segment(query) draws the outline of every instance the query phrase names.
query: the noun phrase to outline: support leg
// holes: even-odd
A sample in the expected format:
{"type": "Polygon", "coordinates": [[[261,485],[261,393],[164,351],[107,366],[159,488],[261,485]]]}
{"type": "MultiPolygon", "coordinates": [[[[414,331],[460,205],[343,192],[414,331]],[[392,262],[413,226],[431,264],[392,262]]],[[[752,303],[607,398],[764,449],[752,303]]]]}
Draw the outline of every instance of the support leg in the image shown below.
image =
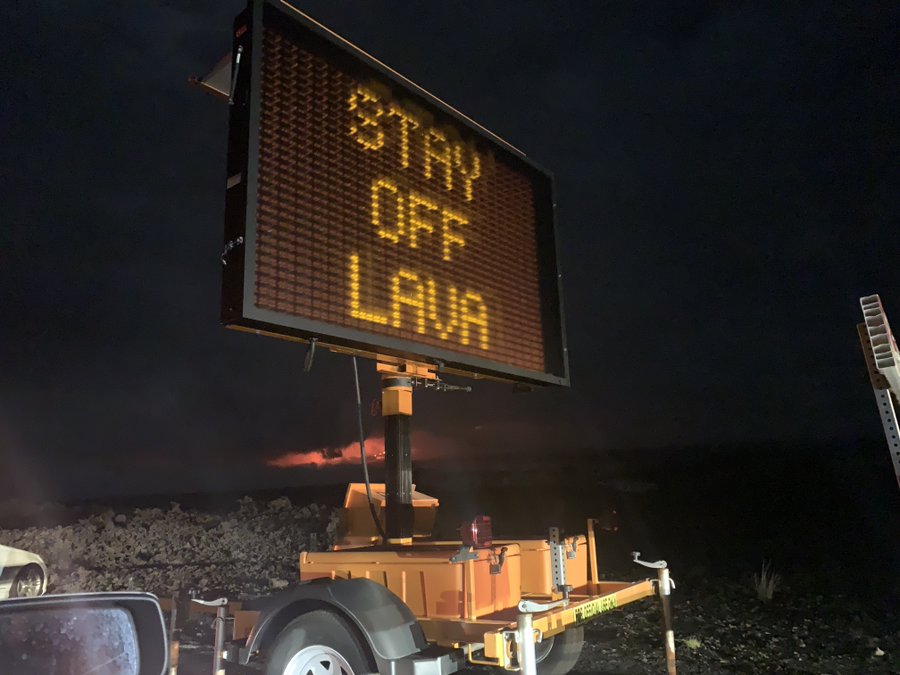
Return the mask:
{"type": "Polygon", "coordinates": [[[595,530],[596,524],[596,519],[590,518],[587,521],[587,541],[589,556],[589,560],[588,581],[597,584],[599,581],[599,574],[597,561],[596,540],[595,530]]]}
{"type": "Polygon", "coordinates": [[[664,642],[667,670],[667,675],[676,675],[676,661],[673,622],[671,604],[671,582],[668,567],[658,569],[659,591],[661,605],[663,624],[664,642]]]}
{"type": "Polygon", "coordinates": [[[517,632],[516,636],[517,646],[517,658],[519,665],[521,675],[537,675],[532,615],[528,613],[519,613],[517,621],[517,632]]]}
{"type": "Polygon", "coordinates": [[[227,609],[225,605],[222,605],[217,608],[215,623],[215,647],[213,671],[213,675],[225,675],[223,659],[227,609]]]}

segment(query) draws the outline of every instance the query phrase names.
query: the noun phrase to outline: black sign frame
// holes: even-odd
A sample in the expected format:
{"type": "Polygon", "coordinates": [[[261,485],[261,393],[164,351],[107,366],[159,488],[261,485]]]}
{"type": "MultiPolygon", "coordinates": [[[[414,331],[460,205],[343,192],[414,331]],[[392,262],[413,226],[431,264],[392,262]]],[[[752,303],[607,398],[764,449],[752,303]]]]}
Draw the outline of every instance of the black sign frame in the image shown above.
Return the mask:
{"type": "Polygon", "coordinates": [[[371,357],[383,356],[437,365],[440,371],[477,378],[487,378],[532,384],[569,385],[569,369],[558,250],[555,186],[553,176],[514,147],[282,0],[250,0],[247,8],[234,21],[232,60],[232,99],[229,106],[229,121],[221,320],[226,327],[292,340],[307,341],[314,338],[321,347],[371,357]],[[258,180],[261,102],[263,26],[272,23],[296,37],[298,44],[313,44],[316,52],[328,51],[343,67],[352,66],[353,70],[373,71],[409,96],[453,119],[497,152],[513,158],[517,165],[530,172],[534,187],[540,300],[545,368],[541,372],[450,350],[260,308],[255,305],[258,180]]]}

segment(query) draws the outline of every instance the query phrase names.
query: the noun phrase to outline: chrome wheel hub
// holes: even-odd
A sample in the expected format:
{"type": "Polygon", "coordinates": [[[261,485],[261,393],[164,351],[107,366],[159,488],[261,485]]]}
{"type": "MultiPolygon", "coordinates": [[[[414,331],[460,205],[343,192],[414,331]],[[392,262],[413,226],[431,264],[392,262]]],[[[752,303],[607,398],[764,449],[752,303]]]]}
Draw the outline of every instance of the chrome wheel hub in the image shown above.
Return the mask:
{"type": "Polygon", "coordinates": [[[546,659],[553,647],[555,640],[555,636],[553,637],[545,638],[540,642],[535,644],[535,662],[539,663],[546,659]]]}
{"type": "Polygon", "coordinates": [[[345,658],[333,649],[323,645],[312,645],[297,652],[290,660],[284,670],[283,675],[355,675],[345,658]]]}

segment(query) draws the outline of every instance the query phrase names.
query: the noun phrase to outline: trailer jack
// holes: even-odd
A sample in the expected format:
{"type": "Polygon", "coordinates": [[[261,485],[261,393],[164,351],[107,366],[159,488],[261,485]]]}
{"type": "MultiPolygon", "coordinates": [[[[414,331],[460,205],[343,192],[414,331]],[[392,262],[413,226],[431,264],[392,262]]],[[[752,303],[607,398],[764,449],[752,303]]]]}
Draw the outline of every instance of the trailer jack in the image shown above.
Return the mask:
{"type": "MultiPolygon", "coordinates": [[[[535,650],[535,629],[533,628],[532,615],[529,613],[520,613],[517,618],[516,645],[517,643],[517,658],[522,675],[537,675],[537,668],[535,650]]],[[[542,635],[540,635],[538,640],[542,640],[542,635]]]]}
{"type": "Polygon", "coordinates": [[[196,603],[203,606],[216,608],[216,616],[214,622],[214,643],[213,666],[213,675],[225,675],[223,662],[224,658],[224,649],[225,633],[228,604],[228,600],[225,596],[217,599],[208,601],[192,598],[192,602],[196,603]]]}
{"type": "Polygon", "coordinates": [[[671,590],[675,588],[675,582],[670,576],[666,560],[651,562],[640,560],[640,552],[634,551],[632,555],[633,562],[648,568],[656,569],[658,574],[658,591],[661,606],[663,625],[663,635],[668,675],[676,675],[676,661],[673,624],[671,604],[671,590]]]}

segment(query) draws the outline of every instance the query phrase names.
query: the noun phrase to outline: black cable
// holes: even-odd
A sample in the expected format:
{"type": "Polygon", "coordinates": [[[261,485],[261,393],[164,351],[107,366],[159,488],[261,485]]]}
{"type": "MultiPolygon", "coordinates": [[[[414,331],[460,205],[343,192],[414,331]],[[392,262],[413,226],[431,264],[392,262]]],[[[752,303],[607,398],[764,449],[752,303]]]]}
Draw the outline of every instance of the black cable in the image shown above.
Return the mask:
{"type": "Polygon", "coordinates": [[[371,514],[377,530],[383,541],[386,540],[385,533],[378,518],[372,498],[371,488],[365,449],[365,436],[363,426],[363,417],[360,390],[357,361],[355,355],[352,359],[355,382],[356,398],[358,414],[358,421],[359,443],[367,497],[371,514]]]}
{"type": "Polygon", "coordinates": [[[304,361],[304,372],[310,372],[313,365],[315,354],[316,352],[317,338],[312,336],[309,341],[306,355],[304,361]]]}

